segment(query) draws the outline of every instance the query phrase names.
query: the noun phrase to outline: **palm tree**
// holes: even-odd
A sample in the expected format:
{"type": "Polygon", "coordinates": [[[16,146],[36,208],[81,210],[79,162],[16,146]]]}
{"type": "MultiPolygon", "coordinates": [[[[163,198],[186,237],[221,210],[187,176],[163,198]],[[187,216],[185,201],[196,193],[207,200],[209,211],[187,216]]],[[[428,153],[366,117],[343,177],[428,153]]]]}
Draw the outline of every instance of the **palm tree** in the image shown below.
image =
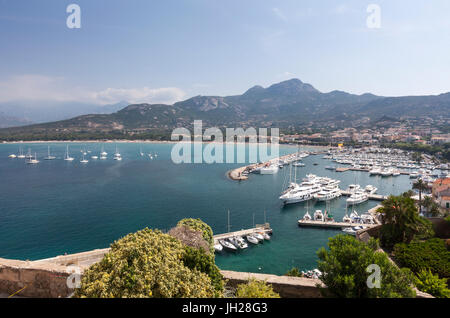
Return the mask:
{"type": "Polygon", "coordinates": [[[421,211],[422,203],[422,191],[425,191],[427,188],[427,184],[420,178],[418,181],[413,184],[413,189],[415,189],[419,191],[419,211],[421,214],[422,210],[421,211]]]}

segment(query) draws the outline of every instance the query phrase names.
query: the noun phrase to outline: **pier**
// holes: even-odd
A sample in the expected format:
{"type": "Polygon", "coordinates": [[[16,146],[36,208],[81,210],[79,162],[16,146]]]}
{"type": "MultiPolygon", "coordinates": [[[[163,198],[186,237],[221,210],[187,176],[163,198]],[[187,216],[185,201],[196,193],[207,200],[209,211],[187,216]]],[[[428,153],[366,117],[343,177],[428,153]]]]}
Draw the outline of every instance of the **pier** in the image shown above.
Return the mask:
{"type": "Polygon", "coordinates": [[[237,231],[219,234],[213,236],[214,242],[214,244],[217,244],[219,240],[230,238],[236,236],[244,236],[258,232],[270,233],[273,231],[270,227],[269,223],[267,223],[263,225],[257,225],[253,228],[248,229],[244,229],[237,231]]]}
{"type": "Polygon", "coordinates": [[[324,221],[304,220],[298,220],[298,225],[304,227],[313,227],[334,228],[341,228],[359,226],[373,227],[379,225],[377,224],[368,224],[356,223],[340,222],[324,221]]]}
{"type": "MultiPolygon", "coordinates": [[[[379,201],[383,201],[387,199],[387,196],[376,194],[368,194],[369,200],[379,201]]],[[[352,193],[348,191],[345,191],[341,190],[341,194],[344,196],[351,196],[352,193]]]]}

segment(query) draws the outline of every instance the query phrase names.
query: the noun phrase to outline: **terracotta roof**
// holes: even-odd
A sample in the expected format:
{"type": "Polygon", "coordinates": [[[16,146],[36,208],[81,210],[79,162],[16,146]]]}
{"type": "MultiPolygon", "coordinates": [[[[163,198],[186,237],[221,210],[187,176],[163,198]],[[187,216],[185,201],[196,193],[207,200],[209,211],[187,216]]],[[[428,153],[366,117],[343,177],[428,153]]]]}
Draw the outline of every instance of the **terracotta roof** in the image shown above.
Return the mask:
{"type": "Polygon", "coordinates": [[[442,200],[446,201],[450,201],[450,196],[442,196],[441,199],[442,200]]]}
{"type": "Polygon", "coordinates": [[[440,185],[450,185],[450,178],[446,178],[444,179],[437,179],[434,183],[435,186],[440,185]]]}

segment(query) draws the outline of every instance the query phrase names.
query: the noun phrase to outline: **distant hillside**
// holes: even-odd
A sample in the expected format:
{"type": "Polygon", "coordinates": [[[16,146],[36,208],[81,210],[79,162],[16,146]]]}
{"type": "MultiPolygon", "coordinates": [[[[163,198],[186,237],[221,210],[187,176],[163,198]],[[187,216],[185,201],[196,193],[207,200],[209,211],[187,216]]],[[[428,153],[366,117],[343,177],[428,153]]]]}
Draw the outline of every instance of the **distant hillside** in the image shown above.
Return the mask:
{"type": "Polygon", "coordinates": [[[8,116],[1,112],[0,113],[0,128],[4,128],[18,126],[22,126],[31,124],[31,122],[21,118],[19,118],[12,116],[8,116]]]}
{"type": "Polygon", "coordinates": [[[85,115],[62,121],[5,129],[0,129],[0,139],[6,139],[87,138],[110,138],[119,136],[127,138],[166,138],[175,127],[190,127],[195,119],[202,119],[205,127],[278,127],[282,129],[286,127],[301,128],[305,123],[319,121],[325,123],[339,121],[345,121],[349,123],[367,117],[374,121],[387,117],[395,118],[405,115],[415,116],[438,115],[448,116],[450,112],[450,93],[433,96],[385,97],[368,94],[356,95],[341,91],[323,93],[296,78],[266,87],[254,86],[241,95],[223,97],[219,96],[197,96],[171,105],[155,104],[142,104],[130,105],[112,114],[85,115]]]}

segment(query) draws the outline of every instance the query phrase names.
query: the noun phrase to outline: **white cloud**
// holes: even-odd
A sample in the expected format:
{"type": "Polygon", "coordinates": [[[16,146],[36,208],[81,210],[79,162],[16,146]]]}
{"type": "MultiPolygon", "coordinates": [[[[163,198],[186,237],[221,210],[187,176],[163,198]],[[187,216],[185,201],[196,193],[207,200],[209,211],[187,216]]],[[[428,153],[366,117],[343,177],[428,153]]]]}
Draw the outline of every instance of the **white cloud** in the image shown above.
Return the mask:
{"type": "Polygon", "coordinates": [[[81,102],[97,104],[105,104],[116,103],[122,101],[127,101],[131,103],[162,103],[171,104],[184,98],[185,94],[183,90],[175,87],[155,88],[146,87],[134,88],[108,88],[97,91],[90,90],[82,87],[75,87],[67,83],[64,78],[30,74],[32,75],[24,75],[14,76],[0,82],[0,102],[28,101],[33,102],[45,101],[54,102],[81,102]]]}

